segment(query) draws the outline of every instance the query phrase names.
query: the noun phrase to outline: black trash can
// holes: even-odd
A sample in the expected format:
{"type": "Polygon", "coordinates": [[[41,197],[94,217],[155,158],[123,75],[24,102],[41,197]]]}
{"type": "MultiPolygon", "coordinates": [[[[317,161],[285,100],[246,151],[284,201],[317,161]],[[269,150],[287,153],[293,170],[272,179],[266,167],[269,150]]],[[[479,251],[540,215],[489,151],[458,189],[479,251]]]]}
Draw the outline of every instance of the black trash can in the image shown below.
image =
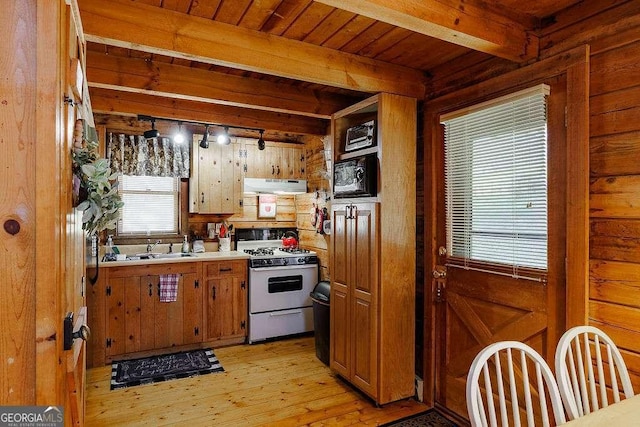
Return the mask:
{"type": "Polygon", "coordinates": [[[310,294],[313,304],[315,340],[316,355],[318,359],[328,366],[329,365],[330,333],[330,282],[326,281],[320,281],[315,287],[312,293],[310,294]]]}

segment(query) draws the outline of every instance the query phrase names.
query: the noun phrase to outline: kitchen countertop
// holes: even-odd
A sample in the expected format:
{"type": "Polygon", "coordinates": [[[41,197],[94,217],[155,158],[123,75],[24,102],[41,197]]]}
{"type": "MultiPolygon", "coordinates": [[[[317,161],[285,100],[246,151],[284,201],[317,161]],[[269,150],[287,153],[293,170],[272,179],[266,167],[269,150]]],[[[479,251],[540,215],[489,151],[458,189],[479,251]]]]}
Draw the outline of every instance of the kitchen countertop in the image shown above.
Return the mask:
{"type": "MultiPolygon", "coordinates": [[[[170,258],[155,258],[134,260],[116,261],[100,261],[99,267],[107,268],[111,267],[134,266],[154,264],[182,263],[187,262],[219,261],[224,260],[242,260],[251,258],[248,254],[238,251],[227,251],[223,252],[219,251],[217,252],[191,253],[191,256],[170,258]]],[[[94,258],[91,262],[87,262],[87,268],[95,267],[95,261],[94,258]]]]}

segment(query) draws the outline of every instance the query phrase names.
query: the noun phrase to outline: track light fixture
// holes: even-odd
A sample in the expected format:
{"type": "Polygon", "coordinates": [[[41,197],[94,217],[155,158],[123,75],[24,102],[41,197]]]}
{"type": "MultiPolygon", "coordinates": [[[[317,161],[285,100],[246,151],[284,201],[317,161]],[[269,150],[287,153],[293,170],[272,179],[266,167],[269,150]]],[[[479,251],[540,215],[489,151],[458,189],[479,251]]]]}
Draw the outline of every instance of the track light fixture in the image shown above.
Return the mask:
{"type": "Polygon", "coordinates": [[[167,118],[154,117],[145,115],[138,115],[137,118],[141,121],[150,121],[152,129],[144,132],[144,138],[156,138],[160,136],[159,131],[155,129],[155,121],[159,120],[177,123],[180,131],[174,136],[174,142],[179,142],[178,134],[182,134],[184,139],[184,134],[181,133],[183,123],[188,123],[196,125],[204,126],[204,134],[202,139],[199,143],[200,148],[208,148],[209,146],[208,136],[210,135],[209,131],[211,126],[223,127],[224,131],[217,135],[216,141],[221,145],[229,145],[231,141],[230,138],[229,129],[239,129],[259,132],[258,146],[260,150],[264,150],[265,146],[264,135],[264,129],[239,126],[235,126],[223,124],[197,122],[185,120],[179,120],[167,118]]]}
{"type": "Polygon", "coordinates": [[[159,137],[159,131],[155,129],[155,119],[151,117],[151,130],[149,130],[145,131],[143,135],[146,139],[155,138],[159,137]]]}
{"type": "Polygon", "coordinates": [[[208,137],[209,133],[209,125],[205,125],[205,129],[203,137],[199,145],[201,148],[205,148],[205,149],[209,147],[208,137]]]}

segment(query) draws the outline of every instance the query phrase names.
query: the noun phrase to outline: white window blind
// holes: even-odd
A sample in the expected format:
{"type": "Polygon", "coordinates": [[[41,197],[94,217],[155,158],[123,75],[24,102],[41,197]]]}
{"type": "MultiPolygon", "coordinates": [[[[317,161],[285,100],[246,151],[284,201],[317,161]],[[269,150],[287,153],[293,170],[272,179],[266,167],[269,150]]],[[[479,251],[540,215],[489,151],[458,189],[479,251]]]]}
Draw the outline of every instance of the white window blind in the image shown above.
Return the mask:
{"type": "Polygon", "coordinates": [[[118,223],[117,235],[178,234],[179,220],[179,179],[172,177],[136,176],[120,175],[119,189],[124,203],[121,218],[118,223]]]}
{"type": "Polygon", "coordinates": [[[514,276],[518,276],[518,267],[547,270],[547,133],[546,99],[550,88],[544,84],[523,91],[441,116],[445,131],[445,172],[447,248],[452,259],[465,264],[480,262],[496,263],[510,267],[514,276]]]}

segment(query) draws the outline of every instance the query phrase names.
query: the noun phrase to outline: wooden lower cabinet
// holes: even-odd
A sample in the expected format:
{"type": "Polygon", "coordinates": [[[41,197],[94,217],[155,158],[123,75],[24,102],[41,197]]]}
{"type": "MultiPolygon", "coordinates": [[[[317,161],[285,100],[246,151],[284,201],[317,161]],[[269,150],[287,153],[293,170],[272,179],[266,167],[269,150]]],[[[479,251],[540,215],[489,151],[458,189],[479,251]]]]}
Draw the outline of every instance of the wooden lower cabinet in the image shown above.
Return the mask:
{"type": "Polygon", "coordinates": [[[173,347],[202,342],[202,290],[199,278],[199,263],[182,263],[176,264],[121,267],[105,269],[104,295],[106,311],[105,338],[105,352],[107,361],[126,354],[173,347]],[[173,302],[160,302],[160,274],[179,274],[177,300],[173,302]]]}
{"type": "MultiPolygon", "coordinates": [[[[88,367],[101,366],[119,358],[139,357],[153,353],[174,351],[206,345],[224,345],[244,342],[247,334],[247,260],[193,262],[110,267],[101,266],[97,282],[89,287],[87,296],[89,321],[93,333],[88,342],[88,367]],[[161,302],[159,298],[159,283],[161,274],[180,274],[176,302],[161,302]]],[[[89,269],[88,276],[93,277],[96,271],[89,269]]]]}
{"type": "Polygon", "coordinates": [[[235,342],[244,342],[247,335],[247,313],[248,309],[247,298],[247,261],[213,261],[203,263],[203,282],[206,294],[206,341],[221,341],[226,343],[235,342]]]}

